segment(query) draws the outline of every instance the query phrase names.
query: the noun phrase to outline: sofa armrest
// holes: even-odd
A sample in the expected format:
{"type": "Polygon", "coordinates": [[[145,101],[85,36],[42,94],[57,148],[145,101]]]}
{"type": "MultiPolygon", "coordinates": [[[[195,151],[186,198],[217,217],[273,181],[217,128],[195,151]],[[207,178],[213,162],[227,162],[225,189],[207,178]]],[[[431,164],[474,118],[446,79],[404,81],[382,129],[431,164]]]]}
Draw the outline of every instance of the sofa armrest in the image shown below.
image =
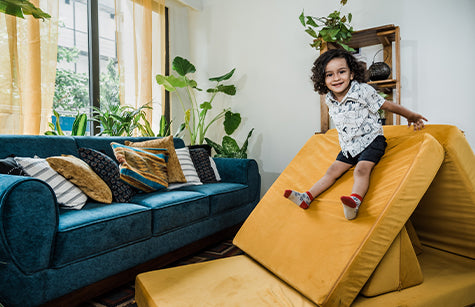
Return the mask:
{"type": "Polygon", "coordinates": [[[13,263],[25,274],[30,274],[49,267],[52,256],[52,248],[58,225],[58,209],[56,197],[50,186],[43,181],[35,178],[0,174],[0,262],[9,265],[13,263]]]}
{"type": "Polygon", "coordinates": [[[256,161],[252,159],[245,159],[223,158],[213,158],[217,167],[218,171],[223,182],[230,182],[243,184],[248,185],[251,190],[251,194],[254,200],[259,200],[260,198],[261,177],[260,177],[258,165],[256,161]]]}

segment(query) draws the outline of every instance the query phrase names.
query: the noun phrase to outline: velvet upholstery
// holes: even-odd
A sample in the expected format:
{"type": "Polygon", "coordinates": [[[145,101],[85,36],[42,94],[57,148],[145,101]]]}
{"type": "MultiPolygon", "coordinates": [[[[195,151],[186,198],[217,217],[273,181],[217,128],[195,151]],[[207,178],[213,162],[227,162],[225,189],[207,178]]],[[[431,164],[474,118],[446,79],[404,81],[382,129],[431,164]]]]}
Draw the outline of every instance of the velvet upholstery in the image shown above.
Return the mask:
{"type": "MultiPolygon", "coordinates": [[[[260,195],[260,176],[255,160],[233,160],[220,162],[221,171],[227,174],[221,185],[209,190],[197,191],[182,189],[149,193],[139,192],[127,202],[100,203],[89,200],[81,210],[60,209],[53,191],[44,181],[35,178],[6,175],[0,175],[0,303],[6,306],[37,306],[155,258],[161,256],[230,227],[243,222],[258,202],[260,195]],[[224,204],[227,195],[228,208],[211,215],[212,198],[217,195],[224,204]],[[240,197],[232,196],[233,191],[240,193],[240,197]]],[[[115,160],[110,143],[115,142],[122,144],[126,141],[140,142],[151,138],[117,137],[18,136],[0,135],[0,158],[14,155],[26,157],[37,155],[43,158],[65,154],[78,156],[78,148],[91,148],[103,153],[115,160]]],[[[176,148],[185,147],[182,139],[173,139],[176,148]]]]}

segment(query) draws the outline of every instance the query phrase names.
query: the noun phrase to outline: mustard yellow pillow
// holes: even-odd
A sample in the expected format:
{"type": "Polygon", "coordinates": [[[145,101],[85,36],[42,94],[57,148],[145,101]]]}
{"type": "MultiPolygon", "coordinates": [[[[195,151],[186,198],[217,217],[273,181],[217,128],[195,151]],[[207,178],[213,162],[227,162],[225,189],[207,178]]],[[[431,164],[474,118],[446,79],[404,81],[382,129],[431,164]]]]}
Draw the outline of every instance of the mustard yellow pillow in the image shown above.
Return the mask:
{"type": "Polygon", "coordinates": [[[187,182],[178,159],[175,149],[173,140],[173,136],[167,136],[169,137],[159,138],[152,140],[140,142],[135,142],[125,141],[125,145],[133,147],[144,148],[162,148],[167,149],[168,153],[168,160],[167,164],[168,180],[169,183],[180,183],[187,182]]]}
{"type": "Polygon", "coordinates": [[[105,182],[96,174],[88,164],[79,158],[71,155],[64,155],[60,156],[57,156],[46,158],[46,160],[53,169],[79,188],[89,197],[96,201],[108,204],[112,202],[112,192],[105,182]]]}

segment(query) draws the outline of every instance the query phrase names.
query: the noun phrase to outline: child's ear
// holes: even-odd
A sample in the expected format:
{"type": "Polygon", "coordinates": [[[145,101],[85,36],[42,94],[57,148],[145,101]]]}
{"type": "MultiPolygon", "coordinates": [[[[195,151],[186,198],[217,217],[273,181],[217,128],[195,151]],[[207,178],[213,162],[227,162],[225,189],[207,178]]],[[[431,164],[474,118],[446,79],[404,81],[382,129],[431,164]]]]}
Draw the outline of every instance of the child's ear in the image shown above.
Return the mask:
{"type": "Polygon", "coordinates": [[[352,71],[350,75],[350,80],[352,81],[354,78],[354,74],[352,71]]]}

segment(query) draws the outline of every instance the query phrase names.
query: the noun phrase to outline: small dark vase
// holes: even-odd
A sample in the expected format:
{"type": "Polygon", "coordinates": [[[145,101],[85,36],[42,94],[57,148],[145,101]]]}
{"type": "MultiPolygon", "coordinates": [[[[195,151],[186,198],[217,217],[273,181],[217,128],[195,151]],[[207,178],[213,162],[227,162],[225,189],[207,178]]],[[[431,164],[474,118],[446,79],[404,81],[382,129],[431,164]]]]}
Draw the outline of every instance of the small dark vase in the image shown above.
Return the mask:
{"type": "Polygon", "coordinates": [[[389,77],[391,73],[391,69],[388,64],[387,64],[383,62],[376,62],[371,65],[368,70],[369,72],[369,76],[371,81],[385,80],[389,77]]]}
{"type": "Polygon", "coordinates": [[[191,149],[198,148],[202,148],[206,150],[209,156],[210,155],[211,157],[211,153],[212,147],[210,145],[206,144],[198,144],[196,145],[190,145],[188,146],[190,150],[191,149]]]}

